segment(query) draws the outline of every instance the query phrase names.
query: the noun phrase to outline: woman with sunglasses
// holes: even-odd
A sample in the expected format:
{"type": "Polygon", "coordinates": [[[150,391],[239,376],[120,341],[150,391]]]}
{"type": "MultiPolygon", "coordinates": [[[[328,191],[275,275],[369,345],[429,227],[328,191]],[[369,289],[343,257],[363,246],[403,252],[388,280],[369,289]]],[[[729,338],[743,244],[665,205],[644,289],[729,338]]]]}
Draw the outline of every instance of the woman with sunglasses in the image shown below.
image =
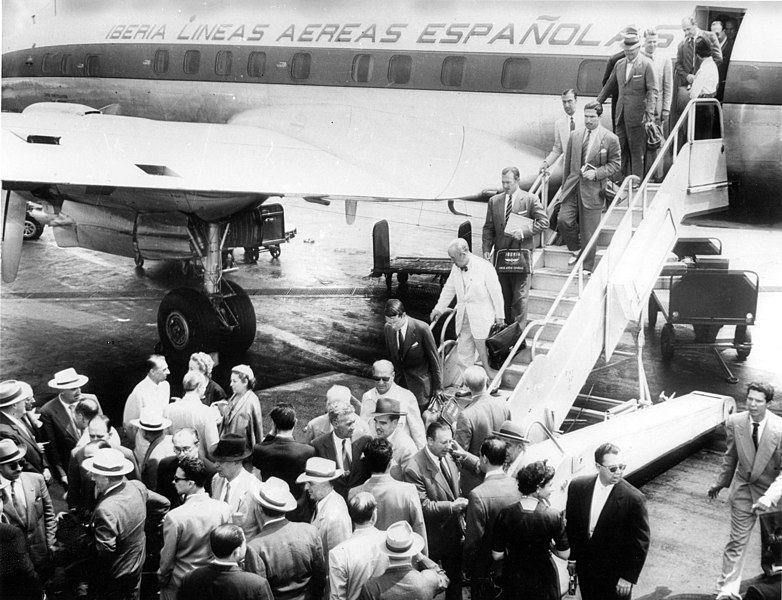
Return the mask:
{"type": "Polygon", "coordinates": [[[499,514],[494,529],[495,534],[492,547],[493,560],[502,562],[502,585],[505,597],[520,600],[558,600],[560,596],[558,572],[552,558],[552,552],[565,561],[570,554],[563,515],[558,511],[550,507],[548,502],[555,470],[542,460],[527,465],[517,474],[518,488],[522,495],[520,501],[502,510],[499,514]]]}

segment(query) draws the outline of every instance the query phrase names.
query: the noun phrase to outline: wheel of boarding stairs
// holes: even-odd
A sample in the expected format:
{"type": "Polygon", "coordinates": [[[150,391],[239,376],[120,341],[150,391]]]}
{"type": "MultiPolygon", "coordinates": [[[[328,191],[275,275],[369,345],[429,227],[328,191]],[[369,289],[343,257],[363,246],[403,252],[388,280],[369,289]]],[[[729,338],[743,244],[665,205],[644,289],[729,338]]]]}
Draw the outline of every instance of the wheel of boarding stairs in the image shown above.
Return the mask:
{"type": "Polygon", "coordinates": [[[658,310],[658,306],[653,294],[650,294],[648,305],[648,324],[650,329],[654,330],[657,322],[658,310]]]}
{"type": "Polygon", "coordinates": [[[733,344],[737,352],[737,359],[742,362],[748,358],[752,348],[752,342],[751,333],[747,326],[743,325],[744,326],[736,326],[736,330],[734,335],[733,344]]]}
{"type": "Polygon", "coordinates": [[[667,362],[673,358],[675,350],[674,346],[675,342],[675,334],[673,325],[670,323],[666,323],[663,327],[660,339],[660,347],[662,359],[667,362]]]}

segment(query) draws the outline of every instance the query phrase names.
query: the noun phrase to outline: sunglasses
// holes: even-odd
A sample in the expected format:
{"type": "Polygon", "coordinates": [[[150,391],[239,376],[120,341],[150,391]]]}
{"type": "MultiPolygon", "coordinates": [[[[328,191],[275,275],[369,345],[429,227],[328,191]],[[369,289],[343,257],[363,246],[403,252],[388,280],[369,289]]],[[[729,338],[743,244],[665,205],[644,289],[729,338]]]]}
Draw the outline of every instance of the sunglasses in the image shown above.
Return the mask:
{"type": "Polygon", "coordinates": [[[628,465],[624,464],[620,464],[611,466],[599,465],[606,469],[611,473],[615,473],[618,471],[624,471],[628,465]]]}
{"type": "Polygon", "coordinates": [[[21,460],[11,461],[3,464],[5,464],[11,469],[23,468],[26,464],[26,461],[23,459],[19,459],[21,460]]]}
{"type": "Polygon", "coordinates": [[[188,481],[189,479],[185,477],[180,477],[174,476],[173,481],[175,483],[179,481],[188,481]]]}
{"type": "Polygon", "coordinates": [[[378,381],[382,381],[386,382],[391,380],[391,377],[389,376],[374,376],[373,374],[372,378],[373,380],[378,381]]]}

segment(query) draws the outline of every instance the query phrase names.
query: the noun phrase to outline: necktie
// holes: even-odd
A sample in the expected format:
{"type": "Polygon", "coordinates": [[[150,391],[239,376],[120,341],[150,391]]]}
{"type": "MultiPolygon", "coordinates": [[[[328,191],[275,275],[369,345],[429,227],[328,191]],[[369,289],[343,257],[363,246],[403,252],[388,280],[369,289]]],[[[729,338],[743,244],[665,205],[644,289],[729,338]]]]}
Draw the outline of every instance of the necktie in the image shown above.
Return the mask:
{"type": "Polygon", "coordinates": [[[401,329],[397,332],[398,353],[401,359],[403,352],[403,346],[404,340],[401,329]]]}
{"type": "Polygon", "coordinates": [[[12,483],[9,487],[10,487],[11,500],[15,510],[22,521],[26,527],[27,523],[27,518],[26,511],[19,498],[16,493],[16,483],[12,483]]]}
{"type": "Polygon", "coordinates": [[[460,267],[460,268],[462,272],[466,272],[468,271],[468,267],[466,266],[462,266],[464,267],[460,267]]]}
{"type": "Polygon", "coordinates": [[[695,37],[693,36],[690,40],[690,44],[692,56],[693,73],[695,73],[696,67],[696,63],[695,42],[695,37]]]}
{"type": "Polygon", "coordinates": [[[759,423],[755,422],[753,422],[752,441],[755,449],[757,452],[758,446],[758,435],[759,423]]]}
{"type": "Polygon", "coordinates": [[[570,117],[570,130],[571,132],[575,130],[575,125],[574,118],[572,117],[570,117]]]}
{"type": "Polygon", "coordinates": [[[509,195],[507,195],[506,205],[505,216],[505,222],[507,225],[512,208],[512,197],[509,195]]]}
{"type": "Polygon", "coordinates": [[[230,504],[230,481],[226,480],[225,486],[224,486],[221,500],[227,503],[228,504],[230,504]]]}
{"type": "Polygon", "coordinates": [[[450,489],[453,491],[453,480],[444,456],[440,460],[440,467],[444,477],[450,489]]]}
{"type": "Polygon", "coordinates": [[[351,459],[348,448],[349,439],[342,439],[342,453],[343,469],[346,474],[350,472],[351,466],[351,459]]]}
{"type": "Polygon", "coordinates": [[[587,134],[584,138],[582,146],[582,159],[581,161],[583,167],[587,162],[587,158],[591,137],[591,130],[587,129],[587,134]]]}

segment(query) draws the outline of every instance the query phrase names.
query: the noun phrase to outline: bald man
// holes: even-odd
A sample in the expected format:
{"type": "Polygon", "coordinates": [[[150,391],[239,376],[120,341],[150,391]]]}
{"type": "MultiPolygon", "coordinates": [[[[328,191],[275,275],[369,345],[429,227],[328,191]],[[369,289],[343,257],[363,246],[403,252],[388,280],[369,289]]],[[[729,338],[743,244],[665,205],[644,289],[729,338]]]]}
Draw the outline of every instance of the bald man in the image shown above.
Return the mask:
{"type": "Polygon", "coordinates": [[[456,314],[457,347],[459,368],[462,372],[475,363],[475,355],[477,351],[481,364],[491,379],[498,372],[490,367],[485,342],[493,323],[505,325],[505,310],[502,289],[496,272],[491,262],[471,253],[466,241],[460,238],[451,242],[448,248],[448,254],[453,264],[448,278],[442,289],[437,303],[430,316],[432,321],[438,318],[448,307],[453,299],[457,299],[456,314]]]}

